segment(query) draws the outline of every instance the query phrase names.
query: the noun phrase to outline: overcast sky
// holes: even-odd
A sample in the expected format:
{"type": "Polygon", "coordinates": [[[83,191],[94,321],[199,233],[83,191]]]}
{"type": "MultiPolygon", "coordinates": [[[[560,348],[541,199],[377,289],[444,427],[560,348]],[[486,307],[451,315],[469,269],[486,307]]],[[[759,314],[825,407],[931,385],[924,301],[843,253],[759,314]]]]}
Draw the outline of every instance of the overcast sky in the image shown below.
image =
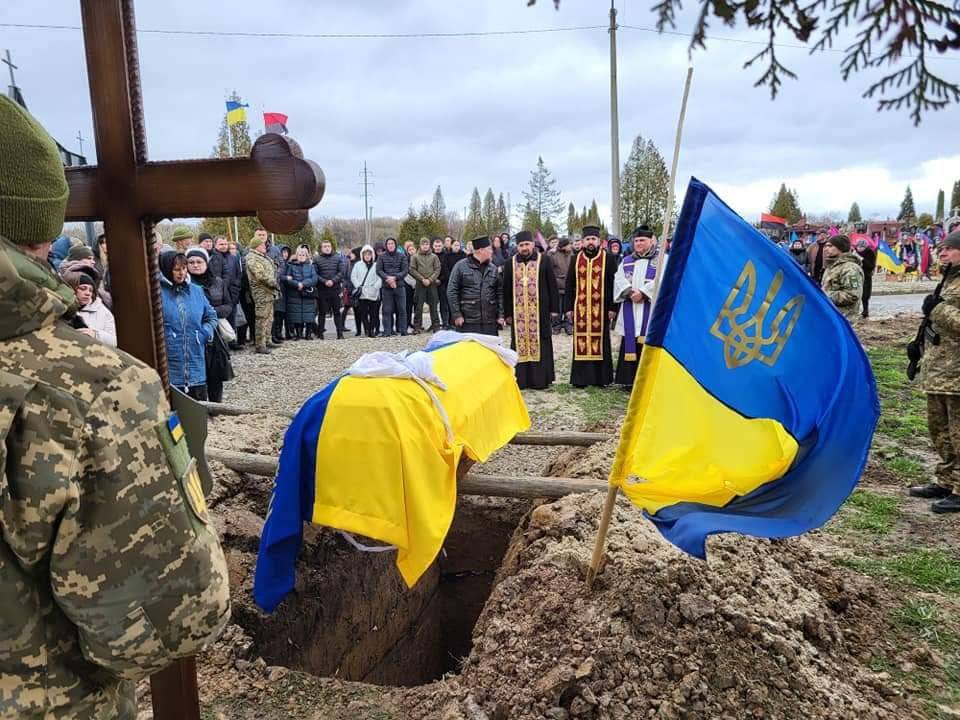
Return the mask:
{"type": "MultiPolygon", "coordinates": [[[[261,130],[263,110],[289,114],[289,131],[326,172],[327,194],[312,216],[363,217],[360,171],[365,160],[372,173],[371,204],[376,215],[402,215],[409,205],[427,201],[440,183],[449,209],[462,211],[474,186],[510,193],[515,209],[539,154],[545,159],[566,201],[581,206],[596,198],[603,214],[610,216],[609,50],[606,28],[528,35],[410,39],[260,39],[143,33],[139,36],[149,154],[156,161],[209,155],[223,116],[225,95],[235,88],[250,105],[250,123],[261,130]]],[[[859,99],[869,80],[862,75],[844,84],[839,75],[839,52],[811,57],[803,49],[781,48],[777,53],[799,76],[771,103],[768,89],[752,87],[758,72],[741,66],[759,47],[732,40],[761,40],[761,35],[717,28],[715,39],[693,56],[694,76],[678,176],[678,190],[695,174],[749,219],[755,220],[782,181],[797,189],[802,209],[810,213],[845,212],[857,200],[865,215],[896,214],[905,186],[911,183],[919,212],[933,212],[938,188],[949,190],[960,176],[959,107],[930,115],[915,129],[906,113],[876,113],[872,102],[859,99]]],[[[607,24],[607,7],[600,0],[563,0],[559,11],[547,0],[526,8],[526,0],[288,0],[218,3],[193,0],[137,3],[139,29],[317,33],[418,33],[519,30],[607,24]]],[[[82,36],[79,31],[0,28],[0,50],[10,49],[29,108],[63,145],[77,150],[76,135],[93,136],[82,36]]],[[[625,159],[636,134],[653,139],[669,162],[687,60],[687,38],[622,28],[618,35],[621,159],[625,159]]],[[[79,1],[35,0],[0,5],[0,23],[80,25],[79,1]]],[[[620,24],[651,28],[650,0],[618,0],[620,24]]],[[[960,72],[960,56],[933,65],[951,80],[960,72]]],[[[690,13],[680,18],[679,30],[691,29],[690,13]]]]}

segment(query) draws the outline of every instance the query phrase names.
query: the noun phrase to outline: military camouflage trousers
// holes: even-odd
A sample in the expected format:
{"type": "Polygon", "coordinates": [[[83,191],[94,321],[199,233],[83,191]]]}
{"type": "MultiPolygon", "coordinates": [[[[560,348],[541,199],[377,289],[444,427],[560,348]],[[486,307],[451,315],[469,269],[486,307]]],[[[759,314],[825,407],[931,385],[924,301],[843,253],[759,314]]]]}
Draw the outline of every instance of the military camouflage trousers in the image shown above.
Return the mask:
{"type": "Polygon", "coordinates": [[[274,303],[272,299],[266,302],[261,302],[258,298],[255,302],[255,343],[257,348],[266,347],[267,342],[271,341],[272,337],[273,313],[274,303]]]}
{"type": "Polygon", "coordinates": [[[941,458],[935,470],[938,485],[960,492],[960,395],[955,395],[936,393],[927,393],[927,399],[929,432],[933,444],[941,458]]]}

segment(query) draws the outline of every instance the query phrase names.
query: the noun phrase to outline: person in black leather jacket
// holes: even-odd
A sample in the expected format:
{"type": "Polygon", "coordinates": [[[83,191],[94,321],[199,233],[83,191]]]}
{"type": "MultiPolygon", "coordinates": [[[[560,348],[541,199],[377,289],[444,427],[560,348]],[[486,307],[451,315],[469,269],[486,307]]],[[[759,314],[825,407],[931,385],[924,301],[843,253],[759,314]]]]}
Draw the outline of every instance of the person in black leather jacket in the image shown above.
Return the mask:
{"type": "Polygon", "coordinates": [[[493,252],[489,238],[485,236],[473,240],[473,255],[457,263],[451,272],[447,290],[447,296],[452,320],[458,331],[497,335],[504,322],[501,276],[497,267],[490,262],[493,252]]]}

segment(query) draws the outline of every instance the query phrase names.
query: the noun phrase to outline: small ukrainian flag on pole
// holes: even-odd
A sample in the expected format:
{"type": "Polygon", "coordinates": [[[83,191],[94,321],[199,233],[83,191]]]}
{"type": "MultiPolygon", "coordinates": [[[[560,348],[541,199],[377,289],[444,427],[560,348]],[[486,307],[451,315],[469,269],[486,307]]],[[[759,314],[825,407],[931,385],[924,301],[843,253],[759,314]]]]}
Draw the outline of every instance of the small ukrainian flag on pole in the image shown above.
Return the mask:
{"type": "Polygon", "coordinates": [[[226,112],[228,125],[232,126],[246,121],[246,109],[250,105],[241,103],[238,101],[226,101],[226,112]]]}

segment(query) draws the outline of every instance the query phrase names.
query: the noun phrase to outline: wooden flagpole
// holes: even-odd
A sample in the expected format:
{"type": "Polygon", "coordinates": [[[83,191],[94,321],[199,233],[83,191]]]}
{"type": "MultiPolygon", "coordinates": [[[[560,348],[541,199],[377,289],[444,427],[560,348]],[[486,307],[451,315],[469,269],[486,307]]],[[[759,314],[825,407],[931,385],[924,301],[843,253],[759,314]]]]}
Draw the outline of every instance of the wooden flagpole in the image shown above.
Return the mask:
{"type": "MultiPolygon", "coordinates": [[[[692,66],[688,68],[677,127],[668,192],[668,196],[663,218],[660,247],[658,257],[658,264],[655,274],[653,294],[651,301],[651,313],[658,297],[662,278],[662,270],[665,264],[662,260],[666,250],[666,240],[668,236],[673,211],[674,193],[682,134],[693,70],[692,66]]],[[[604,555],[606,540],[619,489],[617,485],[610,485],[608,491],[600,520],[597,536],[586,580],[587,587],[591,588],[600,568],[604,555]]],[[[635,387],[633,392],[637,392],[635,387]]]]}

